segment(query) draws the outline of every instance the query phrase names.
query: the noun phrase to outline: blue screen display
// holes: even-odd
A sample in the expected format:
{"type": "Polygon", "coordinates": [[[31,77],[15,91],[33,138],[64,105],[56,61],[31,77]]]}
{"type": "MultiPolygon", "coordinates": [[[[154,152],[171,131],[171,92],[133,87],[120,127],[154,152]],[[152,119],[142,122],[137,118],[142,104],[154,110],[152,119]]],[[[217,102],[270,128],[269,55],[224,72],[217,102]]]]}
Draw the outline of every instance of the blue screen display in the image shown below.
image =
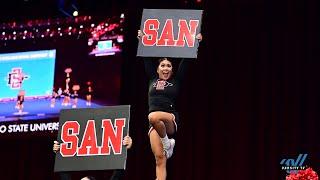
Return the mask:
{"type": "Polygon", "coordinates": [[[25,97],[34,97],[51,96],[54,83],[54,74],[56,55],[56,50],[41,50],[39,51],[33,51],[12,53],[0,54],[0,100],[10,98],[16,98],[19,90],[25,90],[25,97]]]}

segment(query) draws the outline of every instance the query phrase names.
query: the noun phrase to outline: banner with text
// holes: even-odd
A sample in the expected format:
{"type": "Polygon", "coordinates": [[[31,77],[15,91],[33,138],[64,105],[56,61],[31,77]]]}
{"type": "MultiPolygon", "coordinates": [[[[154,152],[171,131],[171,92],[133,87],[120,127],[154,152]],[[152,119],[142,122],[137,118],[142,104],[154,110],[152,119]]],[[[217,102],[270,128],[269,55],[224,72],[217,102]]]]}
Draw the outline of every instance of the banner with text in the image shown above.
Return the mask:
{"type": "Polygon", "coordinates": [[[202,10],[168,9],[144,9],[143,12],[140,30],[142,31],[142,36],[139,41],[137,56],[146,57],[166,57],[189,58],[197,58],[197,54],[199,43],[195,36],[200,32],[202,15],[203,11],[202,10]]]}
{"type": "Polygon", "coordinates": [[[123,105],[121,106],[111,106],[94,109],[89,108],[83,109],[65,109],[61,111],[59,123],[58,138],[58,142],[60,142],[60,152],[56,154],[54,172],[68,171],[96,170],[119,169],[125,169],[127,153],[127,149],[123,145],[123,138],[128,134],[129,130],[130,106],[128,105],[123,105]]]}
{"type": "Polygon", "coordinates": [[[21,122],[13,124],[13,123],[0,124],[0,134],[8,135],[9,134],[19,134],[23,133],[24,136],[27,133],[36,133],[40,134],[44,132],[53,133],[51,132],[56,132],[58,129],[59,123],[57,122],[41,122],[33,121],[31,122],[25,123],[21,123],[21,122]]]}

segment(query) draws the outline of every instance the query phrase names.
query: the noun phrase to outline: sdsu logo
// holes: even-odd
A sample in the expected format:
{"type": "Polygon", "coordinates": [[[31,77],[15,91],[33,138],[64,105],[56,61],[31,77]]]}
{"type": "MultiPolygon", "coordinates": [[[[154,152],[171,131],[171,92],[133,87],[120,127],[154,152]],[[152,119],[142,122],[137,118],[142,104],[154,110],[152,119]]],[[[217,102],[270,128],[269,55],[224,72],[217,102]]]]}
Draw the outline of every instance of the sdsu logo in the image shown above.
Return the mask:
{"type": "Polygon", "coordinates": [[[13,89],[20,89],[22,86],[23,81],[26,79],[31,78],[27,75],[26,75],[22,72],[22,68],[12,68],[11,72],[9,72],[7,77],[8,83],[7,83],[10,88],[13,89]]]}
{"type": "Polygon", "coordinates": [[[159,80],[158,78],[157,82],[153,83],[153,87],[155,87],[157,91],[158,90],[163,90],[166,88],[164,87],[173,86],[173,84],[168,82],[164,80],[159,80]]]}
{"type": "Polygon", "coordinates": [[[114,154],[122,154],[122,148],[123,130],[125,126],[125,118],[115,119],[115,128],[112,124],[111,119],[103,119],[101,125],[102,130],[102,138],[101,146],[98,146],[97,139],[96,129],[94,120],[89,120],[87,121],[85,129],[83,133],[83,138],[79,140],[78,134],[79,136],[80,124],[76,121],[69,121],[65,122],[62,126],[61,133],[61,139],[63,142],[61,145],[60,152],[63,157],[82,156],[105,155],[110,155],[111,147],[114,154]],[[78,144],[80,145],[78,148],[78,144]]]}

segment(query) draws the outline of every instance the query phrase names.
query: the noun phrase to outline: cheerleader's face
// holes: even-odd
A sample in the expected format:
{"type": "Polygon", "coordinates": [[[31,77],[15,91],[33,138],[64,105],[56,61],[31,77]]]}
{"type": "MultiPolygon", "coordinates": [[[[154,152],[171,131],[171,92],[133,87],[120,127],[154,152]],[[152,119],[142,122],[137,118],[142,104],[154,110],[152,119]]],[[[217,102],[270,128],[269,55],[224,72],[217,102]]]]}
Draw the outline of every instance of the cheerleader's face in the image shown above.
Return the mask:
{"type": "Polygon", "coordinates": [[[162,60],[159,64],[158,68],[157,69],[157,73],[159,74],[159,78],[163,80],[168,80],[172,75],[172,63],[166,59],[164,60],[162,60]]]}

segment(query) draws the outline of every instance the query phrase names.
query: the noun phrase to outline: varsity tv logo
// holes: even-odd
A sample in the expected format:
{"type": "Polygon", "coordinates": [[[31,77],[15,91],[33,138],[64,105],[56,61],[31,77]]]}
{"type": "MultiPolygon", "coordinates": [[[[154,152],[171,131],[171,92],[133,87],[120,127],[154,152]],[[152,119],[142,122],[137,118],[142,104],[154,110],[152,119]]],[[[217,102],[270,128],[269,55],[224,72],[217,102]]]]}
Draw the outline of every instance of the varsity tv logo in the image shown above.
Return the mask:
{"type": "Polygon", "coordinates": [[[286,170],[287,173],[297,172],[298,170],[302,170],[306,169],[306,166],[304,166],[304,163],[308,155],[309,154],[298,154],[300,155],[296,158],[298,159],[282,159],[280,163],[282,166],[281,168],[282,170],[286,170]]]}

